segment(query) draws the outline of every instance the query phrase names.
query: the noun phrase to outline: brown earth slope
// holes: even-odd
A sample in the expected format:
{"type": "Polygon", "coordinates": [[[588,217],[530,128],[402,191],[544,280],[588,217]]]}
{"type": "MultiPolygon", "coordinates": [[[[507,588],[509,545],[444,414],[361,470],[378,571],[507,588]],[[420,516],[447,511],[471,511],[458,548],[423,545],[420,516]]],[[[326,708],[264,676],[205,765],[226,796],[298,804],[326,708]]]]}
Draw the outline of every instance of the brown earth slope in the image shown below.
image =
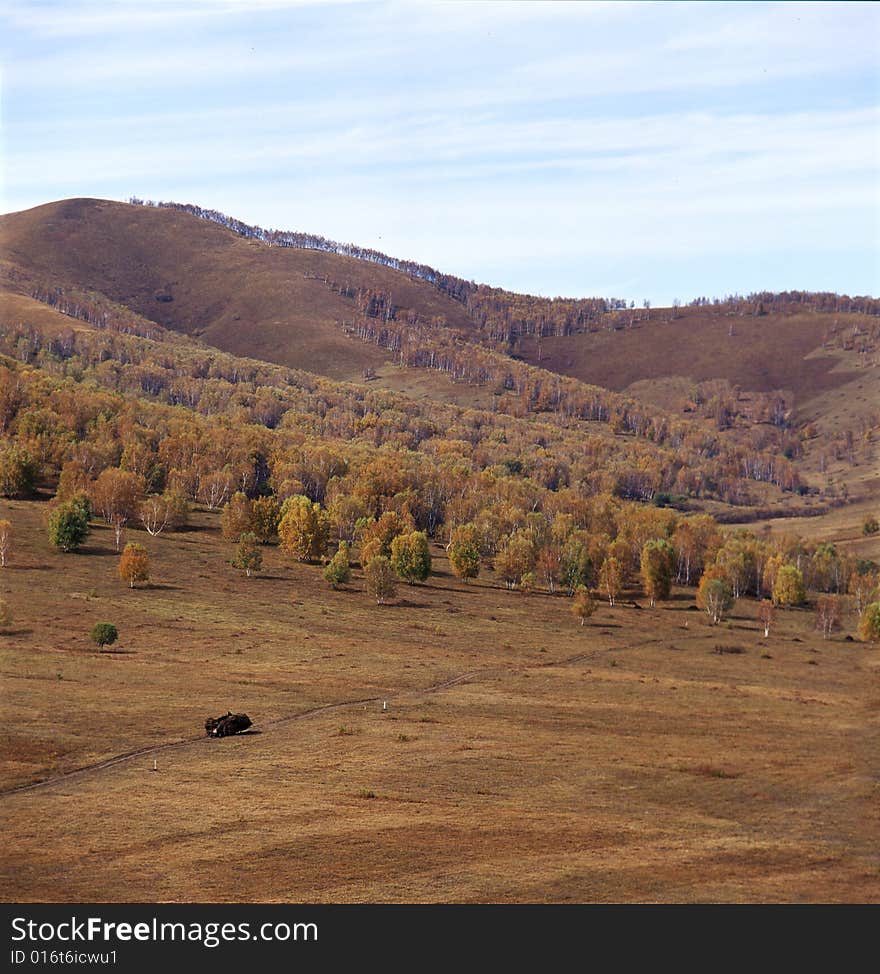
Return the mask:
{"type": "Polygon", "coordinates": [[[183,212],[89,199],[72,199],[0,217],[0,254],[29,275],[56,285],[94,290],[171,329],[200,336],[205,342],[228,351],[344,379],[360,378],[364,367],[378,368],[392,360],[389,352],[346,338],[339,323],[355,316],[354,303],[329,288],[323,279],[358,287],[370,287],[391,293],[398,307],[418,309],[425,316],[443,315],[453,325],[467,327],[464,308],[429,285],[383,266],[324,252],[269,247],[243,238],[226,229],[183,212]]]}

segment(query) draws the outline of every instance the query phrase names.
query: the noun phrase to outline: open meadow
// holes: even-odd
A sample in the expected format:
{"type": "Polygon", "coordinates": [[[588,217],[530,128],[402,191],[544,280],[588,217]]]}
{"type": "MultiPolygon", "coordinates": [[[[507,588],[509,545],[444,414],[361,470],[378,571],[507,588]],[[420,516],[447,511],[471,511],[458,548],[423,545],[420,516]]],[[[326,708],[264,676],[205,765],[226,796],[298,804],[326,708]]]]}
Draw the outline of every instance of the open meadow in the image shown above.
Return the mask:
{"type": "Polygon", "coordinates": [[[221,541],[217,514],[197,511],[187,531],[152,538],[131,530],[127,538],[145,543],[154,564],[151,584],[130,589],[119,579],[112,530],[98,524],[79,553],[61,554],[47,543],[42,501],[8,501],[0,512],[16,524],[16,546],[0,581],[15,618],[0,638],[4,692],[2,899],[23,901],[576,902],[880,902],[880,653],[847,637],[855,622],[824,641],[807,609],[784,610],[767,639],[758,626],[754,599],[741,598],[727,621],[713,627],[685,588],[651,610],[635,587],[613,608],[604,602],[582,628],[564,596],[506,590],[486,571],[468,584],[450,574],[443,547],[433,544],[434,572],[426,585],[399,585],[395,601],[381,607],[364,592],[360,571],[345,589],[331,591],[317,566],[293,563],[274,547],[265,549],[264,572],[250,579],[228,565],[234,547],[221,541]],[[204,736],[204,719],[229,709],[252,716],[252,732],[219,741],[204,736]],[[99,620],[118,626],[119,643],[100,652],[87,635],[99,620]]]}

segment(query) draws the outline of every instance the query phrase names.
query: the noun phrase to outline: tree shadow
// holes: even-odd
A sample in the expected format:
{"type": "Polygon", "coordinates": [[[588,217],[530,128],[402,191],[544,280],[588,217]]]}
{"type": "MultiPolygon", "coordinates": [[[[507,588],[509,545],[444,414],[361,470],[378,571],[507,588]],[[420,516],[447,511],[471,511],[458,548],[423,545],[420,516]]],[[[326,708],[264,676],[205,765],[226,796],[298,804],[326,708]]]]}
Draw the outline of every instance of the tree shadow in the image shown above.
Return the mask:
{"type": "Polygon", "coordinates": [[[33,630],[28,628],[12,629],[6,629],[0,628],[0,638],[7,637],[31,635],[33,634],[33,630]]]}

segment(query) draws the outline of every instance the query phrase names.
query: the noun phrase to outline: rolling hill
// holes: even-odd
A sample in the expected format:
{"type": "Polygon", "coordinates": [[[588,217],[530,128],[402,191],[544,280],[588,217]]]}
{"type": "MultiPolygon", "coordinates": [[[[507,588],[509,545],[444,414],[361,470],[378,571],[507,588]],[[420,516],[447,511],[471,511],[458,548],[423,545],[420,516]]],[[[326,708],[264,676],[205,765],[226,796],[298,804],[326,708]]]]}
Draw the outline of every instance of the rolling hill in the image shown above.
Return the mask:
{"type": "Polygon", "coordinates": [[[764,296],[764,302],[738,298],[675,309],[635,309],[599,299],[550,299],[514,294],[445,275],[430,268],[315,237],[266,231],[194,206],[128,204],[92,199],[71,199],[0,217],[0,278],[6,322],[35,320],[43,311],[21,311],[30,298],[54,304],[61,294],[133,318],[131,327],[143,335],[149,321],[227,352],[346,381],[364,381],[415,397],[495,410],[516,391],[525,410],[562,409],[557,376],[568,377],[564,397],[582,400],[599,388],[622,394],[631,405],[618,407],[626,425],[644,425],[635,413],[698,426],[739,448],[769,450],[799,463],[806,482],[817,489],[830,487],[832,476],[861,494],[877,489],[877,472],[863,455],[859,463],[847,442],[864,442],[880,424],[877,301],[804,293],[764,296]]]}
{"type": "Polygon", "coordinates": [[[223,350],[343,379],[360,379],[365,368],[382,366],[393,358],[385,351],[346,339],[339,323],[354,316],[352,303],[325,285],[325,279],[392,292],[398,305],[417,308],[424,315],[442,315],[456,325],[468,324],[462,307],[427,284],[382,266],[322,252],[267,247],[184,212],[76,198],[0,218],[0,251],[5,259],[28,276],[55,286],[77,287],[97,292],[170,329],[194,335],[223,350]]]}

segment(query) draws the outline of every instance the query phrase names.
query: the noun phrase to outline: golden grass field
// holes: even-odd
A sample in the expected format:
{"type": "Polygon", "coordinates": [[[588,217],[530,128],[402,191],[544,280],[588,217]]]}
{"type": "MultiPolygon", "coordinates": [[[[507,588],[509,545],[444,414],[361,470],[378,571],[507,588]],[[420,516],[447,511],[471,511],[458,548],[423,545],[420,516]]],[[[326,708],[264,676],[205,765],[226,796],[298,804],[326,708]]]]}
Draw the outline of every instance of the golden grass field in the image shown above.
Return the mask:
{"type": "Polygon", "coordinates": [[[263,576],[249,579],[231,569],[215,514],[196,513],[191,531],[154,538],[129,531],[153,556],[153,586],[130,590],[117,578],[111,531],[98,525],[81,553],[62,555],[49,548],[43,524],[44,502],[0,503],[0,516],[12,519],[17,539],[0,584],[15,618],[0,638],[3,687],[3,859],[0,896],[4,901],[589,902],[879,902],[880,882],[880,650],[845,638],[855,621],[826,643],[814,630],[808,610],[783,611],[768,640],[755,625],[753,600],[740,600],[728,624],[712,628],[687,589],[656,609],[601,605],[583,629],[570,614],[566,597],[505,591],[487,574],[467,585],[451,577],[441,548],[434,547],[436,573],[425,586],[399,586],[396,604],[376,607],[366,595],[358,572],[349,590],[331,592],[316,567],[289,563],[274,547],[266,550],[263,576]],[[203,720],[228,709],[249,713],[255,732],[221,741],[204,738],[203,720]],[[96,621],[112,621],[121,631],[113,652],[99,652],[86,635],[96,621]],[[90,766],[139,749],[138,755],[89,771],[90,766]]]}

